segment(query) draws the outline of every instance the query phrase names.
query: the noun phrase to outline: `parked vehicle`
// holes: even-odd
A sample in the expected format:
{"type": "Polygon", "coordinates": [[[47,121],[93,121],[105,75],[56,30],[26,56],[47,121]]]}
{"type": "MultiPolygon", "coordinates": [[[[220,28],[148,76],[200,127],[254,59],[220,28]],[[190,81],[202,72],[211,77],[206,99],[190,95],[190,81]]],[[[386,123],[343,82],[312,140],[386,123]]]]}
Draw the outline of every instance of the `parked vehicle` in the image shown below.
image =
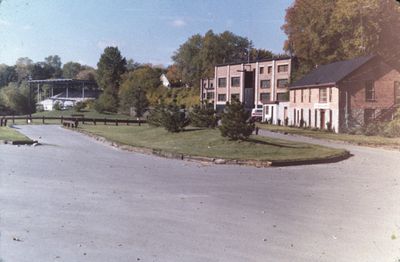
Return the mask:
{"type": "Polygon", "coordinates": [[[260,122],[262,119],[263,109],[261,108],[253,108],[251,112],[251,119],[254,121],[260,122]]]}

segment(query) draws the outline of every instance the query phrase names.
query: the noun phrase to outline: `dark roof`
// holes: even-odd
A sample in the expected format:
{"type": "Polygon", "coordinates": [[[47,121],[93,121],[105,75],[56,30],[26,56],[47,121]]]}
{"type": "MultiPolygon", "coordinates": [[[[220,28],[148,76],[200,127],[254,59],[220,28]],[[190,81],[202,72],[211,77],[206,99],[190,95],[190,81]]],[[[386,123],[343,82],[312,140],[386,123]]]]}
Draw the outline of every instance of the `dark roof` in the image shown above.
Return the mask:
{"type": "Polygon", "coordinates": [[[286,57],[284,57],[270,58],[260,59],[248,61],[247,60],[245,61],[233,62],[229,63],[217,64],[216,67],[218,67],[230,65],[249,64],[248,63],[265,62],[272,61],[287,60],[293,58],[289,56],[286,57]]]}
{"type": "Polygon", "coordinates": [[[326,85],[330,84],[334,85],[336,84],[350,74],[375,57],[373,54],[369,56],[359,57],[354,59],[343,61],[336,62],[329,64],[320,66],[316,69],[312,71],[299,80],[290,85],[291,89],[313,86],[326,85]]]}
{"type": "Polygon", "coordinates": [[[86,84],[90,84],[97,85],[96,81],[90,80],[69,79],[67,79],[61,78],[59,79],[53,79],[35,80],[31,80],[27,81],[28,83],[47,84],[86,84]]]}

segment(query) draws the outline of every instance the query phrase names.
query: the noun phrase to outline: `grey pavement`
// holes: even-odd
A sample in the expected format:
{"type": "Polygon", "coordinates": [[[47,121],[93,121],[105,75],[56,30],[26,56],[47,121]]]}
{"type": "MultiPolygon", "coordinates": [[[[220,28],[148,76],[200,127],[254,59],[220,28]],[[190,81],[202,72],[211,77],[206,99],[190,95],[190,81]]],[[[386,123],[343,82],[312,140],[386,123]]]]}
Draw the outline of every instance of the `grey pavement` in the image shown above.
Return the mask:
{"type": "MultiPolygon", "coordinates": [[[[55,126],[36,126],[19,126],[21,132],[34,139],[39,139],[44,145],[35,147],[0,145],[0,256],[2,262],[49,261],[227,261],[360,261],[371,262],[381,261],[396,262],[400,257],[400,152],[336,144],[332,145],[347,148],[355,155],[349,159],[338,163],[276,168],[258,168],[222,165],[209,165],[162,158],[117,150],[78,133],[55,126]]],[[[307,138],[284,136],[286,138],[321,143],[307,138]]],[[[262,133],[279,137],[284,135],[262,133]]]]}

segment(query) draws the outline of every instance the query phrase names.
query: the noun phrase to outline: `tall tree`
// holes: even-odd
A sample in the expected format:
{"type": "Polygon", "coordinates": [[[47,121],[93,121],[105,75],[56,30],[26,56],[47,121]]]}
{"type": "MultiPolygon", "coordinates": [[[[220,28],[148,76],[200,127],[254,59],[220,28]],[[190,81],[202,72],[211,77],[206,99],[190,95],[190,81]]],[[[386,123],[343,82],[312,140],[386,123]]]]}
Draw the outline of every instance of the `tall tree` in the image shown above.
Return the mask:
{"type": "Polygon", "coordinates": [[[15,69],[15,66],[10,66],[3,64],[1,64],[0,67],[0,88],[6,86],[11,82],[13,82],[17,81],[18,77],[17,73],[15,69]]]}
{"type": "Polygon", "coordinates": [[[108,89],[109,93],[116,96],[118,92],[119,87],[121,83],[121,79],[122,74],[126,72],[126,60],[121,54],[117,47],[106,47],[97,64],[98,69],[97,70],[97,74],[96,79],[100,87],[104,90],[108,89]]]}
{"type": "MultiPolygon", "coordinates": [[[[174,54],[172,58],[182,81],[187,84],[197,86],[201,77],[211,77],[213,74],[213,69],[216,64],[246,61],[249,57],[252,58],[250,53],[249,53],[253,46],[252,42],[246,38],[233,34],[232,32],[226,31],[220,34],[215,34],[211,29],[203,36],[199,34],[194,35],[191,37],[183,44],[179,48],[174,54]]],[[[266,51],[264,50],[259,52],[262,56],[266,55],[266,51]]]]}
{"type": "Polygon", "coordinates": [[[318,65],[369,54],[378,54],[395,63],[400,61],[400,49],[397,45],[400,41],[400,5],[392,0],[295,0],[294,4],[286,10],[285,24],[281,27],[288,37],[284,47],[286,51],[298,58],[299,62],[299,68],[297,72],[297,76],[303,75],[318,65]]]}
{"type": "Polygon", "coordinates": [[[71,61],[64,64],[62,70],[62,76],[65,78],[73,79],[77,77],[78,73],[81,71],[82,67],[82,66],[80,63],[74,62],[71,61]]]}
{"type": "Polygon", "coordinates": [[[51,55],[45,58],[45,66],[46,66],[48,71],[51,72],[51,77],[54,78],[58,78],[62,76],[62,71],[61,67],[62,65],[61,58],[57,55],[51,55]]]}
{"type": "Polygon", "coordinates": [[[29,76],[31,75],[31,71],[33,67],[33,62],[30,58],[26,57],[20,57],[22,58],[18,58],[15,65],[17,74],[18,82],[20,82],[24,80],[28,80],[29,76]]]}

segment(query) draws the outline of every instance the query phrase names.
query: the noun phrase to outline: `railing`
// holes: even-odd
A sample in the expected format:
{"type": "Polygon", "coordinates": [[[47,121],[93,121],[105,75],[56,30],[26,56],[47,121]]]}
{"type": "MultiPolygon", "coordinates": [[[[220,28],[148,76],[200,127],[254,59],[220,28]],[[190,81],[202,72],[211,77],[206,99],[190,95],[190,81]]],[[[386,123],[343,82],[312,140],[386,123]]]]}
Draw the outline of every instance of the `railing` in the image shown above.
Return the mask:
{"type": "Polygon", "coordinates": [[[393,116],[396,111],[400,106],[399,104],[393,104],[393,105],[375,117],[374,121],[378,122],[379,121],[389,120],[393,120],[393,116]]]}
{"type": "Polygon", "coordinates": [[[27,116],[0,116],[0,126],[5,126],[9,123],[15,124],[15,121],[23,120],[27,123],[34,123],[34,121],[38,121],[42,123],[42,124],[46,124],[46,121],[55,120],[60,121],[60,125],[65,121],[77,121],[83,124],[87,123],[91,123],[94,125],[98,124],[102,124],[106,125],[111,124],[116,126],[121,125],[138,124],[145,123],[145,120],[121,119],[100,118],[78,117],[65,117],[63,116],[59,117],[31,116],[33,117],[27,116]]]}

